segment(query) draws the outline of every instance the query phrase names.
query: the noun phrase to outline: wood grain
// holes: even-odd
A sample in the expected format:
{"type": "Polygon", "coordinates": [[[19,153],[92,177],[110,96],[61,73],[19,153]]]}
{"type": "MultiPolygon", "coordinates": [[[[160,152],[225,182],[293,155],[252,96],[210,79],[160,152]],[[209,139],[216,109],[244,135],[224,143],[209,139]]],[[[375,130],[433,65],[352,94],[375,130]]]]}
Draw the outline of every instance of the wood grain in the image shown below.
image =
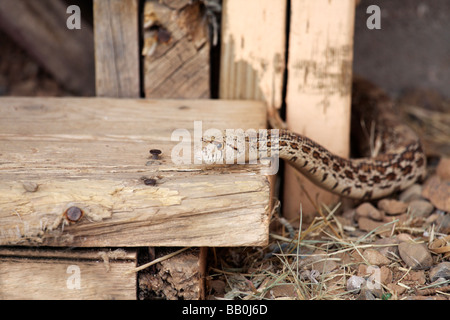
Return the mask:
{"type": "Polygon", "coordinates": [[[261,245],[267,242],[269,187],[266,177],[260,174],[261,165],[232,166],[175,165],[171,159],[171,149],[180,143],[178,139],[170,139],[175,129],[186,129],[192,135],[194,120],[203,120],[203,131],[209,128],[262,128],[266,122],[264,105],[258,102],[199,100],[143,100],[96,98],[1,98],[0,103],[0,180],[0,245],[36,245],[94,247],[111,246],[226,246],[261,245]],[[85,212],[80,222],[68,224],[63,215],[69,206],[77,206],[85,212]],[[149,159],[149,149],[160,149],[163,153],[159,161],[149,159]],[[143,177],[156,179],[156,186],[146,185],[143,177]]]}
{"type": "Polygon", "coordinates": [[[193,2],[188,0],[178,1],[165,1],[146,1],[144,8],[144,46],[142,52],[144,63],[144,90],[146,98],[172,98],[193,99],[210,97],[210,59],[209,55],[210,49],[207,20],[200,1],[193,2]]]}
{"type": "Polygon", "coordinates": [[[140,66],[139,55],[138,0],[94,0],[93,10],[94,14],[95,59],[96,91],[96,96],[109,97],[134,98],[140,97],[140,66]]]}
{"type": "Polygon", "coordinates": [[[37,300],[47,299],[51,300],[98,299],[118,300],[129,299],[136,300],[136,274],[127,272],[131,270],[136,266],[137,257],[135,249],[119,249],[115,250],[105,249],[41,249],[13,248],[1,247],[0,252],[0,300],[30,299],[37,300]]]}
{"type": "MultiPolygon", "coordinates": [[[[349,153],[351,91],[353,48],[353,33],[355,0],[336,1],[320,0],[316,1],[300,0],[292,0],[291,5],[291,19],[289,47],[288,77],[286,102],[287,106],[286,117],[288,128],[294,131],[307,136],[340,156],[347,157],[349,153]]],[[[291,167],[287,165],[285,175],[283,213],[288,218],[299,218],[300,203],[302,203],[303,221],[308,221],[316,210],[300,186],[300,182],[315,202],[318,198],[317,204],[337,202],[338,198],[316,186],[291,167]]]]}

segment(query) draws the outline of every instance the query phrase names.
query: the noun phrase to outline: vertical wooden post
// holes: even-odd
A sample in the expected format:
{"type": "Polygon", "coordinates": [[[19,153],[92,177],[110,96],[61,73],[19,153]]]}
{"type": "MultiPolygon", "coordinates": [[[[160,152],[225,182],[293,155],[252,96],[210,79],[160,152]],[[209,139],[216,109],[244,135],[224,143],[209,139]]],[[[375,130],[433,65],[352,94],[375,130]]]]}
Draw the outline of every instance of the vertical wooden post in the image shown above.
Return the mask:
{"type": "MultiPolygon", "coordinates": [[[[283,79],[285,66],[286,26],[286,19],[287,1],[257,0],[242,1],[238,0],[224,0],[222,14],[222,35],[221,58],[219,92],[219,99],[244,99],[261,100],[267,103],[268,113],[273,114],[281,107],[282,101],[283,79]]],[[[271,188],[271,199],[275,196],[275,176],[270,176],[271,188]]]]}
{"type": "Polygon", "coordinates": [[[94,6],[93,8],[94,16],[95,64],[96,78],[96,95],[106,97],[136,98],[140,97],[139,29],[138,28],[138,0],[94,0],[94,6]]]}
{"type": "MultiPolygon", "coordinates": [[[[355,0],[291,0],[291,17],[288,70],[287,105],[287,125],[291,130],[307,136],[339,155],[347,157],[349,152],[350,112],[354,22],[355,0]]],[[[315,211],[299,183],[303,185],[313,200],[327,204],[337,201],[337,197],[317,187],[300,175],[292,167],[287,166],[285,174],[285,180],[283,212],[288,219],[298,218],[300,202],[303,210],[303,221],[315,211]]]]}
{"type": "Polygon", "coordinates": [[[144,89],[145,97],[150,98],[203,99],[210,98],[210,44],[208,34],[208,22],[206,18],[205,8],[202,7],[202,2],[194,2],[187,0],[163,0],[159,1],[146,1],[144,7],[144,44],[142,52],[144,63],[144,89]]]}
{"type": "Polygon", "coordinates": [[[241,1],[237,0],[223,0],[222,29],[221,63],[220,76],[220,90],[219,95],[221,99],[247,99],[262,100],[266,102],[269,108],[280,108],[282,101],[283,74],[285,65],[285,49],[286,37],[285,33],[286,23],[286,1],[258,0],[241,1]]]}

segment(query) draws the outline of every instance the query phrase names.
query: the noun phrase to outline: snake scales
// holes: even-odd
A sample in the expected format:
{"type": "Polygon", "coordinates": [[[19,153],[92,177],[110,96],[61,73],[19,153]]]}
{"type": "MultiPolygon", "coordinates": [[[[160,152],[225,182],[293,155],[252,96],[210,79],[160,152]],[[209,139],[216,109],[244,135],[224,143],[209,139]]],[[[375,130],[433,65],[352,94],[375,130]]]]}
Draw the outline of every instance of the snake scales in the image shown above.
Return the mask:
{"type": "Polygon", "coordinates": [[[280,158],[286,161],[313,182],[323,188],[334,193],[345,197],[368,200],[384,197],[394,192],[404,189],[426,176],[426,158],[417,135],[407,126],[400,121],[394,111],[392,102],[382,90],[366,80],[355,78],[353,82],[352,99],[352,133],[356,133],[356,144],[360,146],[360,152],[371,155],[361,158],[346,159],[334,154],[319,144],[304,136],[285,129],[279,129],[278,131],[268,130],[268,138],[263,140],[258,136],[253,137],[246,136],[243,149],[236,147],[235,141],[227,140],[225,136],[219,138],[204,139],[202,152],[211,158],[211,145],[215,148],[216,153],[229,147],[238,154],[246,153],[248,160],[249,149],[252,145],[257,147],[259,151],[264,150],[271,150],[272,154],[276,151],[280,158]],[[271,136],[275,136],[277,144],[273,143],[271,136]]]}

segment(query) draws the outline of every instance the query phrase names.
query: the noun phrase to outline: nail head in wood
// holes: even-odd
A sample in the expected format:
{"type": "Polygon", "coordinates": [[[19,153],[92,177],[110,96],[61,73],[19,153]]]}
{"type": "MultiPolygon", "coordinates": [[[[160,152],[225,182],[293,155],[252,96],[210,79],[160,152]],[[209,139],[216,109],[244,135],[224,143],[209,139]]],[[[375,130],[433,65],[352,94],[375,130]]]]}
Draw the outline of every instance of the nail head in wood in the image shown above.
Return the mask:
{"type": "Polygon", "coordinates": [[[148,179],[144,179],[144,184],[147,185],[155,186],[156,185],[156,181],[155,179],[147,178],[148,179]]]}
{"type": "Polygon", "coordinates": [[[152,149],[148,152],[152,155],[152,159],[158,159],[159,157],[162,153],[162,151],[158,149],[152,149]]]}
{"type": "Polygon", "coordinates": [[[78,222],[82,217],[84,213],[81,209],[75,206],[72,206],[67,209],[64,214],[68,221],[71,222],[78,222]]]}

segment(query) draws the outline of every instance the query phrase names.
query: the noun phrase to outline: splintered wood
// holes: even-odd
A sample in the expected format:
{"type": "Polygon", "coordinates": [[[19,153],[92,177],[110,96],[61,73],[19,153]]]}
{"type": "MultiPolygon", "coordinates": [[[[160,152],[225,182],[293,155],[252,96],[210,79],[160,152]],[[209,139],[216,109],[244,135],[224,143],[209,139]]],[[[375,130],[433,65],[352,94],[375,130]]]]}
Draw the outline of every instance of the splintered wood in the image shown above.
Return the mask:
{"type": "Polygon", "coordinates": [[[144,89],[146,98],[183,98],[187,99],[210,98],[210,61],[209,57],[210,49],[206,11],[203,2],[186,0],[176,1],[164,1],[146,1],[144,7],[144,43],[142,53],[144,60],[144,89]]]}
{"type": "Polygon", "coordinates": [[[1,98],[0,103],[0,230],[0,245],[31,245],[95,247],[168,246],[232,246],[263,245],[268,241],[269,205],[269,186],[267,177],[261,174],[262,165],[224,165],[210,166],[190,164],[173,164],[171,151],[186,135],[194,137],[194,121],[202,119],[202,129],[249,128],[264,128],[266,121],[264,104],[255,102],[198,100],[144,100],[93,98],[1,98]],[[163,152],[156,160],[149,153],[149,149],[158,149],[163,152]]]}

